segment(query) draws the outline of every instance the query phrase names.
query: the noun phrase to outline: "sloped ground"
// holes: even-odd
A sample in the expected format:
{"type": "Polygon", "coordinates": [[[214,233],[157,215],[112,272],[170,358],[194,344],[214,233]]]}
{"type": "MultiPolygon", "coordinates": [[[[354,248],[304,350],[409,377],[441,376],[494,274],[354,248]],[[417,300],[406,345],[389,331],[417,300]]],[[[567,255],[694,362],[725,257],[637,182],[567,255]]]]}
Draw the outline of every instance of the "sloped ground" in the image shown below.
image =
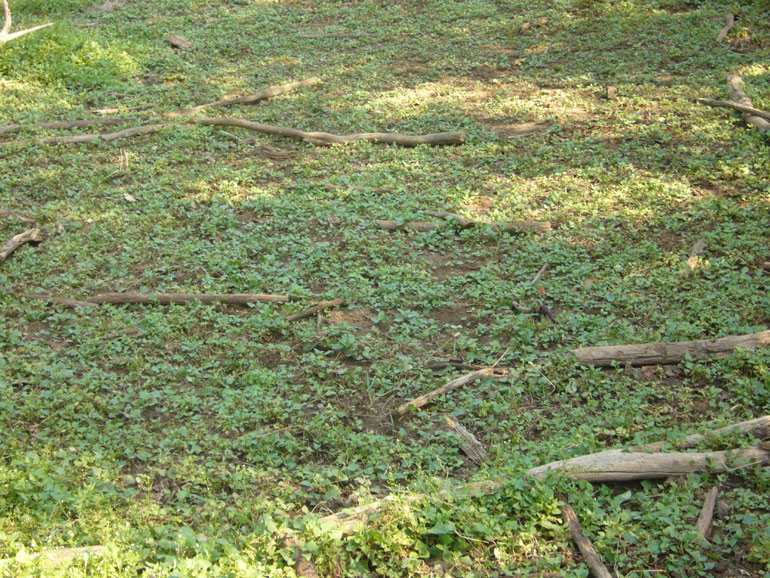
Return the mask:
{"type": "MultiPolygon", "coordinates": [[[[124,115],[154,114],[319,75],[323,83],[254,105],[219,109],[214,114],[337,133],[379,130],[413,134],[466,130],[464,146],[409,149],[363,143],[327,148],[257,134],[257,144],[235,142],[238,131],[183,124],[114,143],[46,146],[33,142],[42,130],[0,136],[29,142],[1,148],[0,209],[24,215],[46,228],[46,242],[21,248],[0,266],[0,555],[7,576],[57,574],[25,556],[46,549],[106,543],[107,555],[70,566],[68,576],[293,576],[292,551],[280,541],[286,528],[297,531],[321,576],[458,576],[587,575],[559,518],[557,495],[567,494],[602,559],[624,576],[763,576],[770,561],[770,471],[759,468],[659,482],[613,485],[522,478],[523,470],[548,461],[690,433],[770,413],[769,350],[663,368],[595,370],[579,367],[565,352],[577,346],[696,339],[761,331],[770,323],[770,151],[767,139],[730,112],[693,104],[695,97],[727,98],[726,72],[741,73],[755,106],[770,109],[770,13],[762,1],[744,7],[725,44],[713,41],[733,4],[717,1],[419,1],[391,2],[158,0],[154,2],[13,1],[18,28],[52,20],[56,25],[0,49],[0,123],[93,118],[95,109],[118,107],[124,115]],[[346,298],[342,309],[290,324],[285,318],[304,305],[124,305],[74,310],[20,297],[40,292],[79,300],[106,291],[282,293],[304,300],[346,298]],[[390,510],[354,536],[344,538],[316,524],[317,517],[388,493],[508,475],[504,492],[476,501],[431,500],[390,510]],[[399,421],[390,415],[396,406],[462,373],[429,369],[431,362],[453,358],[468,364],[511,367],[509,380],[476,382],[399,421]],[[380,230],[375,219],[437,221],[436,209],[483,221],[549,220],[553,232],[510,234],[484,227],[417,232],[380,230]],[[480,471],[467,461],[446,429],[445,415],[459,421],[487,446],[489,458],[480,471]],[[718,513],[710,544],[696,538],[693,526],[707,491],[720,485],[718,513]],[[539,297],[558,314],[557,323],[512,309],[512,300],[529,306],[539,297]],[[163,40],[171,32],[192,41],[191,50],[177,50],[163,40]],[[699,239],[706,245],[692,274],[684,264],[699,239]],[[530,281],[545,263],[550,269],[535,286],[530,281]]],[[[0,218],[0,242],[31,226],[11,216],[0,218]]],[[[703,447],[713,449],[754,442],[744,438],[703,447]]]]}

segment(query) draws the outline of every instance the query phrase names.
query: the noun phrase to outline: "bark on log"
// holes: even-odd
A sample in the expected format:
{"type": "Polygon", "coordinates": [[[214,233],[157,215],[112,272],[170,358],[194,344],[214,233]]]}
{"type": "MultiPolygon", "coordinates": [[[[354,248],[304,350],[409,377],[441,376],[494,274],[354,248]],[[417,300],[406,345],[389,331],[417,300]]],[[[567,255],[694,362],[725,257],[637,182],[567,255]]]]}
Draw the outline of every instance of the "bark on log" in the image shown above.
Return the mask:
{"type": "Polygon", "coordinates": [[[166,304],[180,304],[199,301],[205,304],[218,303],[228,305],[243,305],[255,303],[287,302],[291,299],[286,295],[264,294],[198,294],[176,293],[107,293],[90,297],[87,302],[97,304],[149,304],[153,303],[166,304]]]}
{"type": "Polygon", "coordinates": [[[714,486],[708,493],[696,524],[696,531],[704,538],[708,539],[709,534],[718,492],[718,487],[714,486]]]}
{"type": "Polygon", "coordinates": [[[402,417],[408,413],[411,408],[418,408],[422,407],[440,395],[466,385],[479,379],[489,376],[494,376],[501,377],[507,375],[507,372],[493,367],[489,367],[465,375],[453,380],[438,388],[401,405],[397,409],[397,414],[402,417]]]}
{"type": "Polygon", "coordinates": [[[579,363],[599,367],[608,367],[616,362],[622,364],[626,363],[637,366],[677,364],[689,356],[695,359],[704,359],[713,354],[726,354],[738,348],[751,349],[770,345],[770,329],[760,333],[704,340],[680,342],[664,342],[624,345],[600,346],[576,349],[569,352],[577,358],[579,363]]]}
{"type": "Polygon", "coordinates": [[[302,80],[270,88],[256,93],[233,98],[220,100],[209,103],[202,104],[188,109],[182,109],[175,111],[164,113],[162,116],[166,118],[175,118],[191,116],[208,108],[212,108],[242,104],[250,104],[276,96],[304,87],[313,85],[322,82],[317,76],[302,80]]]}
{"type": "MultiPolygon", "coordinates": [[[[742,88],[743,81],[740,76],[730,73],[727,79],[729,91],[731,96],[730,100],[742,105],[748,106],[753,108],[753,103],[744,92],[742,88]]],[[[770,122],[760,117],[744,112],[742,114],[744,121],[760,130],[765,131],[770,130],[770,122]]]]}
{"type": "Polygon", "coordinates": [[[290,322],[291,322],[312,316],[318,312],[341,305],[346,301],[342,298],[338,298],[330,301],[322,301],[312,307],[300,312],[290,315],[285,319],[290,322]]]}
{"type": "Polygon", "coordinates": [[[570,535],[572,539],[577,546],[583,557],[591,573],[597,578],[613,578],[608,570],[596,552],[590,540],[584,534],[581,526],[576,514],[573,509],[568,503],[564,502],[560,507],[561,512],[564,523],[568,526],[570,535]]]}
{"type": "Polygon", "coordinates": [[[33,228],[25,231],[14,236],[5,243],[0,249],[0,263],[7,259],[15,250],[25,243],[36,242],[41,242],[43,239],[43,233],[41,229],[37,228],[33,228]]]}
{"type": "Polygon", "coordinates": [[[316,145],[326,146],[338,144],[347,144],[357,141],[364,141],[410,147],[426,144],[436,146],[462,144],[465,140],[465,132],[447,132],[416,136],[380,132],[339,135],[323,132],[308,132],[293,128],[253,122],[241,119],[217,118],[190,119],[195,123],[214,126],[229,126],[242,128],[261,133],[291,138],[316,145]]]}
{"type": "Polygon", "coordinates": [[[28,300],[42,300],[52,304],[60,305],[73,308],[98,308],[98,304],[65,298],[56,297],[45,294],[23,294],[22,297],[28,300]]]}
{"type": "MultiPolygon", "coordinates": [[[[422,232],[444,229],[448,226],[444,223],[413,221],[399,224],[399,222],[394,220],[376,220],[377,226],[383,229],[393,231],[404,229],[422,232]]],[[[488,226],[493,229],[501,229],[507,232],[516,233],[525,231],[548,232],[552,228],[550,222],[544,221],[525,221],[523,222],[497,223],[489,223],[488,226]]],[[[473,226],[482,225],[483,223],[475,221],[471,221],[473,226]]],[[[461,228],[468,228],[467,226],[463,226],[461,222],[457,221],[461,228]]]]}
{"type": "Polygon", "coordinates": [[[480,465],[486,460],[486,452],[483,446],[474,435],[463,426],[449,417],[445,417],[445,421],[459,441],[460,448],[473,463],[480,465]]]}
{"type": "Polygon", "coordinates": [[[735,23],[735,14],[728,14],[726,17],[726,22],[725,26],[721,29],[716,38],[716,43],[722,43],[725,38],[730,31],[733,27],[735,23]]]}
{"type": "Polygon", "coordinates": [[[599,482],[611,482],[662,478],[685,475],[697,472],[723,472],[749,466],[770,463],[770,453],[760,448],[749,448],[744,450],[736,449],[725,451],[694,453],[658,453],[628,452],[621,450],[611,450],[594,454],[554,462],[528,470],[527,475],[534,477],[544,477],[551,472],[563,472],[568,478],[599,482]]]}

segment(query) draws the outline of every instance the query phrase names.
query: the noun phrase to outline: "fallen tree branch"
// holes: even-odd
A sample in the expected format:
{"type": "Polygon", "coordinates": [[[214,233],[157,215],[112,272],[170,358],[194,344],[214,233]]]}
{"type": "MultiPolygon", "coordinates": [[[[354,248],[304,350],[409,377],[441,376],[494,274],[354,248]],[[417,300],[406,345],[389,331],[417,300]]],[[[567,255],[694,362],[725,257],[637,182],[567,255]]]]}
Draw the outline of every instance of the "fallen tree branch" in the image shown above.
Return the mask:
{"type": "Polygon", "coordinates": [[[339,135],[323,132],[308,132],[293,128],[253,122],[241,119],[219,118],[190,119],[194,123],[213,126],[229,126],[242,128],[261,133],[291,138],[312,144],[324,146],[339,144],[347,144],[357,141],[364,141],[410,147],[426,144],[436,146],[462,144],[465,140],[465,132],[447,132],[416,136],[380,132],[339,135]]]}
{"type": "Polygon", "coordinates": [[[48,27],[52,26],[52,23],[47,23],[12,33],[10,31],[12,24],[12,17],[9,5],[7,0],[3,0],[4,10],[4,24],[0,32],[0,46],[17,38],[48,27]]]}
{"type": "MultiPolygon", "coordinates": [[[[743,81],[741,77],[735,74],[729,73],[727,78],[727,82],[731,97],[730,100],[742,105],[748,106],[753,108],[753,103],[744,92],[742,88],[743,81]]],[[[761,117],[744,112],[742,116],[745,122],[764,132],[770,130],[770,122],[761,117]]]]}
{"type": "Polygon", "coordinates": [[[400,417],[406,415],[412,408],[416,409],[422,407],[440,395],[447,392],[458,388],[477,380],[488,376],[503,377],[508,375],[508,371],[492,367],[488,367],[457,378],[434,390],[418,397],[413,400],[400,405],[397,409],[397,413],[400,417]]]}
{"type": "Polygon", "coordinates": [[[96,308],[99,306],[95,303],[93,303],[65,298],[57,297],[45,294],[23,294],[22,297],[28,300],[41,300],[53,304],[74,308],[96,308]]]}
{"type": "Polygon", "coordinates": [[[705,249],[705,242],[700,238],[693,246],[690,251],[686,264],[687,269],[691,272],[695,271],[699,265],[699,259],[698,255],[705,249]]]}
{"type": "Polygon", "coordinates": [[[460,448],[472,462],[478,465],[482,464],[486,458],[486,452],[480,441],[468,430],[462,425],[448,417],[445,417],[445,421],[454,435],[458,438],[460,448]]]}
{"type": "Polygon", "coordinates": [[[726,435],[735,433],[752,434],[758,437],[765,437],[770,436],[770,415],[766,415],[755,419],[741,422],[703,433],[691,434],[679,442],[662,441],[646,444],[639,449],[642,451],[657,452],[662,451],[665,447],[670,445],[678,449],[687,449],[692,448],[705,441],[711,440],[726,435]]]}
{"type": "MultiPolygon", "coordinates": [[[[669,458],[663,458],[680,464],[679,471],[653,472],[651,476],[645,471],[636,472],[636,479],[667,477],[671,475],[684,475],[693,471],[731,471],[736,467],[770,462],[770,450],[761,446],[747,450],[732,450],[727,452],[658,454],[635,453],[642,456],[674,456],[673,460],[669,458]],[[727,453],[731,458],[738,458],[738,462],[727,463],[727,453]],[[690,464],[689,460],[694,457],[700,461],[696,464],[690,464]]],[[[338,512],[321,518],[322,523],[333,525],[344,534],[351,534],[359,525],[368,521],[371,514],[378,512],[400,500],[407,503],[418,501],[427,498],[422,494],[406,494],[401,496],[391,495],[371,503],[338,512]]],[[[735,431],[749,433],[766,431],[765,428],[770,428],[770,415],[735,424],[705,433],[688,436],[680,447],[688,447],[706,439],[735,431]]],[[[438,492],[440,498],[449,494],[471,498],[494,494],[504,486],[504,479],[478,481],[438,492]]],[[[619,467],[618,473],[624,473],[625,464],[616,456],[631,455],[623,449],[614,449],[574,459],[585,461],[592,457],[594,462],[608,464],[614,461],[619,467]]],[[[573,470],[574,461],[566,460],[530,469],[524,474],[537,477],[545,476],[558,463],[560,470],[570,477],[574,477],[581,472],[585,473],[584,469],[573,470]]],[[[642,447],[642,449],[654,452],[664,447],[669,442],[655,442],[642,447]]]]}
{"type": "Polygon", "coordinates": [[[0,210],[0,217],[11,217],[23,222],[30,223],[34,222],[34,220],[27,217],[21,214],[11,211],[4,210],[0,210]]]}
{"type": "Polygon", "coordinates": [[[534,285],[540,281],[545,273],[549,270],[549,263],[545,263],[538,272],[530,282],[530,285],[534,285]]]}
{"type": "Polygon", "coordinates": [[[0,142],[0,146],[5,146],[16,145],[20,146],[32,143],[44,145],[87,143],[98,141],[112,141],[144,134],[156,132],[166,127],[171,125],[167,123],[155,124],[138,126],[111,133],[103,133],[84,135],[58,136],[34,140],[21,140],[0,142]]]}
{"type": "Polygon", "coordinates": [[[211,108],[228,106],[240,104],[250,104],[276,96],[287,93],[296,89],[313,85],[321,82],[321,79],[317,77],[310,78],[274,87],[256,93],[233,98],[220,100],[203,104],[187,109],[178,109],[180,110],[164,113],[162,116],[166,118],[175,118],[191,116],[206,109],[211,108]]]}
{"type": "Polygon", "coordinates": [[[42,230],[39,228],[34,228],[25,231],[14,236],[3,245],[0,249],[0,263],[7,259],[12,253],[22,245],[26,243],[35,243],[40,242],[44,239],[42,230]]]}
{"type": "Polygon", "coordinates": [[[468,370],[473,371],[481,369],[483,368],[480,366],[466,363],[464,360],[458,359],[448,359],[450,360],[443,361],[439,360],[426,364],[426,368],[432,371],[440,371],[450,367],[460,370],[468,370]]]}
{"type": "Polygon", "coordinates": [[[628,364],[635,366],[676,364],[682,361],[688,356],[694,359],[704,359],[713,354],[727,354],[738,348],[751,349],[770,345],[770,330],[753,334],[695,341],[675,342],[661,342],[625,345],[598,346],[571,350],[570,354],[574,355],[582,365],[590,365],[598,367],[610,367],[613,363],[628,364]]]}
{"type": "MultiPolygon", "coordinates": [[[[377,226],[384,230],[395,231],[404,229],[422,232],[445,229],[448,223],[443,223],[412,221],[403,223],[393,220],[376,220],[377,226]]],[[[525,231],[546,232],[551,230],[551,226],[550,222],[530,221],[522,222],[496,223],[489,223],[488,226],[493,229],[501,229],[507,232],[521,232],[525,231]]],[[[483,223],[473,221],[473,226],[480,225],[483,223]]]]}
{"type": "Polygon", "coordinates": [[[563,472],[568,478],[599,482],[611,482],[663,478],[686,475],[698,472],[723,472],[750,466],[770,463],[770,453],[760,448],[749,448],[697,453],[678,452],[674,453],[660,453],[626,452],[622,450],[610,450],[593,454],[553,462],[528,470],[527,475],[534,477],[544,477],[553,472],[563,472]]]}
{"type": "Polygon", "coordinates": [[[304,555],[302,544],[296,536],[286,536],[282,541],[282,545],[287,548],[292,548],[295,562],[294,569],[296,575],[300,578],[320,578],[313,563],[304,555]]]}
{"type": "Polygon", "coordinates": [[[78,128],[93,126],[112,126],[126,123],[135,120],[130,118],[96,118],[94,119],[87,119],[71,121],[63,121],[43,122],[27,124],[15,124],[0,126],[0,134],[7,134],[17,132],[23,129],[32,128],[49,129],[47,130],[78,128]]]}
{"type": "Polygon", "coordinates": [[[180,304],[199,301],[205,304],[217,303],[228,305],[244,305],[254,303],[289,302],[291,298],[285,295],[265,294],[198,294],[176,293],[138,293],[128,292],[126,293],[107,293],[90,297],[87,302],[97,304],[180,304]]]}
{"type": "Polygon", "coordinates": [[[341,305],[346,301],[342,298],[338,298],[333,300],[320,302],[314,306],[303,311],[288,316],[286,320],[290,322],[313,316],[315,313],[334,307],[341,305]]]}
{"type": "Polygon", "coordinates": [[[564,523],[568,526],[569,530],[570,536],[580,551],[591,573],[597,578],[613,578],[608,570],[596,552],[590,540],[584,534],[581,526],[576,514],[569,503],[565,502],[560,505],[560,509],[564,523]]]}
{"type": "Polygon", "coordinates": [[[758,117],[766,120],[770,120],[770,112],[769,112],[736,102],[703,98],[699,98],[695,101],[708,106],[715,107],[730,108],[752,116],[758,117]]]}
{"type": "Polygon", "coordinates": [[[733,27],[735,23],[735,15],[731,13],[726,16],[726,22],[725,26],[721,29],[716,38],[716,43],[722,43],[725,38],[730,31],[733,27]]]}
{"type": "Polygon", "coordinates": [[[709,534],[718,492],[718,487],[714,486],[708,493],[706,497],[698,519],[696,525],[696,530],[702,537],[707,539],[709,534]]]}

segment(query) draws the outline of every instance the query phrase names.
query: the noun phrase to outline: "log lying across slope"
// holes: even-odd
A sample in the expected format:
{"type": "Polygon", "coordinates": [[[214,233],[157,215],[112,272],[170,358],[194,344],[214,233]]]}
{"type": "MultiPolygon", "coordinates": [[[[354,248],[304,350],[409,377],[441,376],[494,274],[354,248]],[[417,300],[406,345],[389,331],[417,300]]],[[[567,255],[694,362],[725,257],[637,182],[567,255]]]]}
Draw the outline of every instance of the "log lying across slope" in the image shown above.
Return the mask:
{"type": "Polygon", "coordinates": [[[610,367],[613,363],[630,364],[635,366],[676,364],[684,360],[688,356],[694,359],[703,359],[715,354],[726,354],[738,348],[751,349],[770,345],[770,330],[758,333],[714,339],[679,342],[661,342],[625,345],[600,346],[576,349],[569,352],[579,359],[580,364],[601,367],[610,367]]]}

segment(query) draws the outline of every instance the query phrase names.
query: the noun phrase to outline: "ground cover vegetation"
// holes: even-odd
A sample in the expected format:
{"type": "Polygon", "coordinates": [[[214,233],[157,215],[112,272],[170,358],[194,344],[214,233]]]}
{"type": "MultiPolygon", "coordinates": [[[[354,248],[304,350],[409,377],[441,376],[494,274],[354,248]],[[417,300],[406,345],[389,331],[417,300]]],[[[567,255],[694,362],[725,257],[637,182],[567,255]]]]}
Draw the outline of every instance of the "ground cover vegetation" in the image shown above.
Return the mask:
{"type": "MultiPolygon", "coordinates": [[[[755,108],[770,109],[770,13],[765,2],[690,1],[490,0],[359,2],[324,0],[106,0],[19,0],[11,3],[16,29],[53,21],[53,25],[0,47],[0,125],[62,120],[124,116],[140,118],[318,76],[322,82],[259,103],[219,109],[217,115],[333,133],[388,131],[409,134],[465,131],[462,146],[406,148],[367,142],[328,147],[231,128],[181,123],[129,139],[85,144],[43,144],[41,138],[101,131],[100,127],[60,130],[33,128],[0,135],[0,243],[37,223],[46,240],[18,248],[0,268],[0,576],[294,576],[297,552],[283,537],[292,533],[320,576],[587,576],[558,508],[566,497],[605,564],[622,576],[766,576],[770,558],[770,470],[760,467],[618,484],[595,484],[555,476],[534,480],[522,472],[550,461],[683,436],[770,413],[770,348],[653,367],[582,368],[567,351],[584,346],[712,338],[763,331],[770,321],[770,140],[731,110],[703,107],[695,98],[728,99],[727,72],[740,74],[755,108]],[[23,297],[29,293],[84,300],[100,292],[281,293],[296,301],[252,304],[115,304],[76,308],[23,297]],[[350,536],[318,522],[324,515],[383,496],[425,493],[421,501],[395,501],[350,536]],[[454,358],[469,366],[509,368],[507,378],[482,378],[399,417],[396,407],[468,371],[439,363],[454,358]],[[481,467],[462,454],[445,418],[467,427],[487,450],[481,467]],[[473,499],[438,492],[453,483],[502,479],[501,491],[473,499]],[[105,545],[99,554],[56,565],[34,555],[42,550],[105,545]],[[717,511],[708,541],[697,534],[694,524],[708,490],[719,487],[717,511]],[[551,231],[502,231],[483,223],[549,221],[551,231]],[[345,304],[296,321],[286,320],[313,302],[343,298],[345,304]],[[433,230],[384,230],[376,220],[443,223],[433,230]],[[434,212],[447,211],[483,224],[466,229],[434,212]],[[723,42],[714,41],[729,12],[740,16],[723,42]],[[166,41],[168,33],[190,41],[187,49],[166,41]]],[[[736,435],[700,444],[700,451],[749,446],[757,440],[736,435]]]]}

